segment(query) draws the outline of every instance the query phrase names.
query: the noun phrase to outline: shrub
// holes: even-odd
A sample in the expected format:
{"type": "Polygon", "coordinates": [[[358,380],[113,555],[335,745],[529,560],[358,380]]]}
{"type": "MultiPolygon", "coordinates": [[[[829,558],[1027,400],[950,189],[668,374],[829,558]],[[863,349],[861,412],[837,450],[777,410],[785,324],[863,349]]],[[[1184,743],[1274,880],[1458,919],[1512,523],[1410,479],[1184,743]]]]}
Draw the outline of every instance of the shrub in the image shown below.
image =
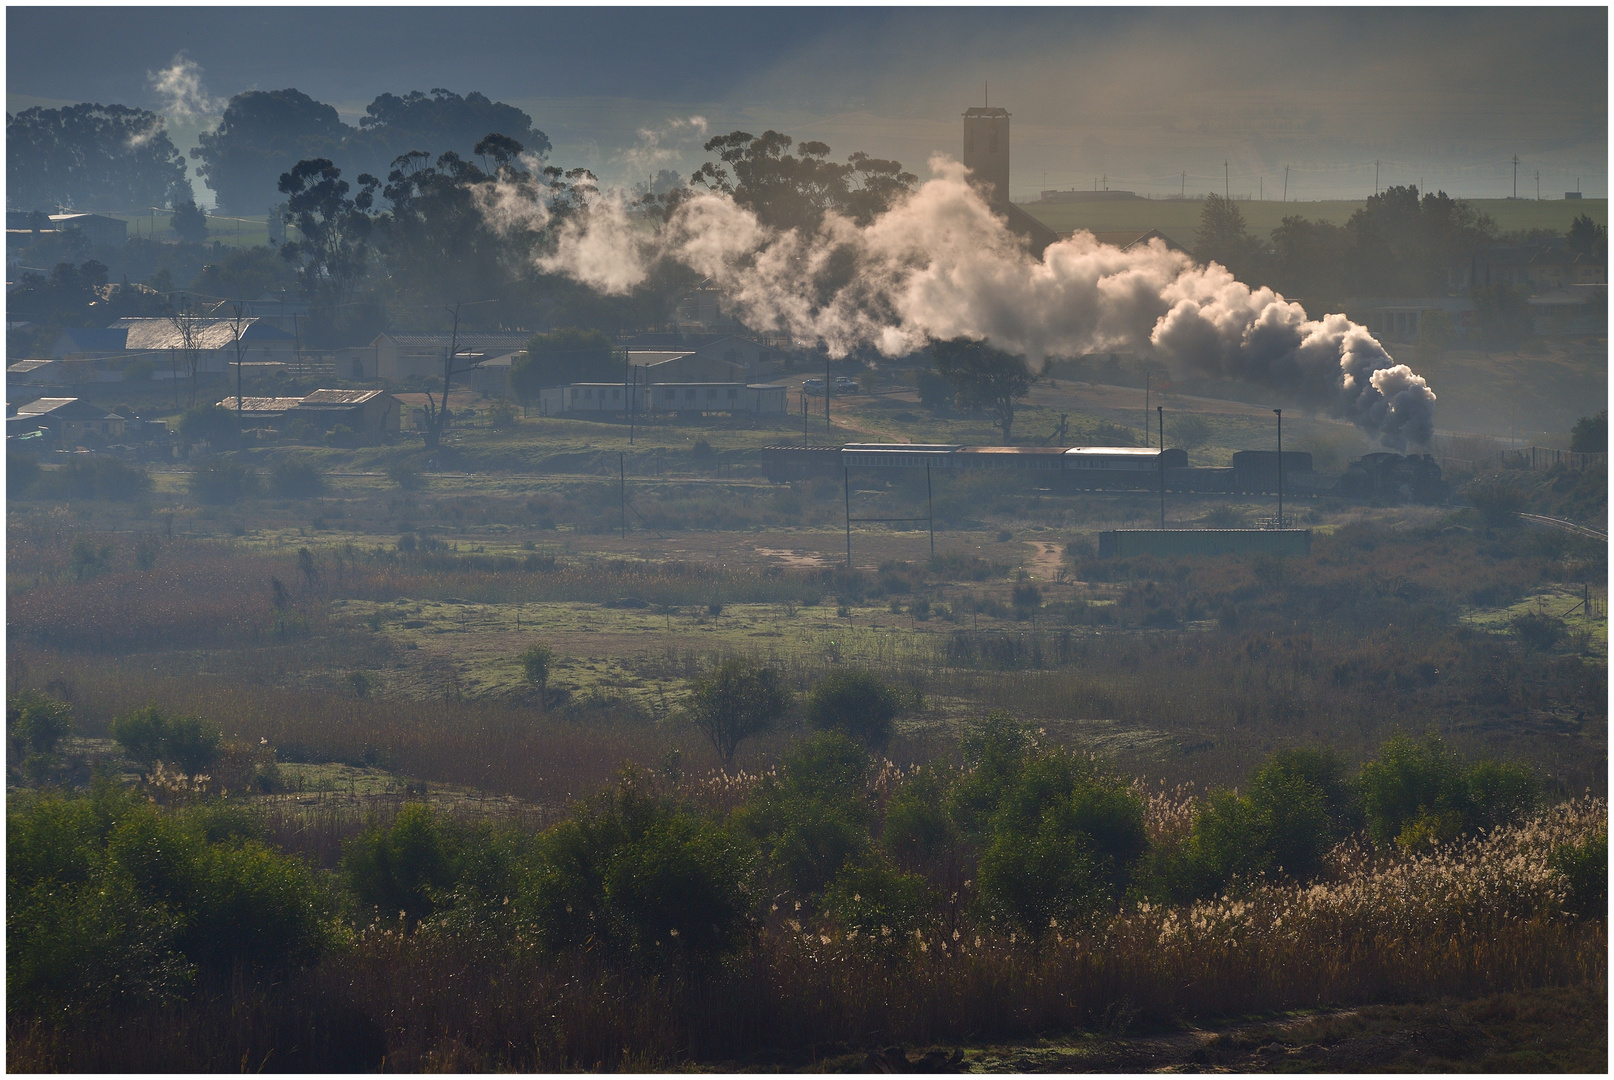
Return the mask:
{"type": "Polygon", "coordinates": [[[738,941],[747,904],[741,885],[744,867],[740,851],[726,831],[645,793],[638,777],[630,773],[597,808],[582,808],[541,837],[536,860],[518,902],[518,912],[551,950],[570,949],[594,940],[619,959],[650,961],[671,957],[706,958],[728,951],[738,941]]]}
{"type": "Polygon", "coordinates": [[[79,456],[61,468],[42,473],[34,486],[35,493],[47,493],[74,499],[102,499],[114,501],[133,501],[151,490],[151,480],[144,470],[113,458],[79,456]]]}
{"type": "Polygon", "coordinates": [[[1528,647],[1542,651],[1549,651],[1559,644],[1567,634],[1567,627],[1564,620],[1542,612],[1527,612],[1513,617],[1510,624],[1512,630],[1528,647]]]}
{"type": "Polygon", "coordinates": [[[362,438],[348,425],[337,423],[324,436],[325,445],[335,448],[351,448],[359,446],[362,438]]]}
{"type": "Polygon", "coordinates": [[[978,838],[984,834],[1004,792],[1016,780],[1032,746],[1029,729],[1002,711],[996,711],[970,726],[959,744],[969,771],[953,788],[949,802],[949,814],[965,834],[978,838]]]}
{"type": "Polygon", "coordinates": [[[692,684],[688,708],[689,720],[711,743],[727,767],[732,767],[735,753],[744,740],[767,730],[789,709],[790,697],[773,670],[750,660],[734,659],[721,665],[692,684]]]}
{"type": "Polygon", "coordinates": [[[897,693],[874,675],[863,671],[836,671],[822,678],[808,694],[805,702],[804,715],[809,726],[820,731],[840,731],[873,749],[883,748],[892,736],[894,719],[901,710],[901,700],[897,693]]]}
{"type": "Polygon", "coordinates": [[[1564,876],[1567,886],[1566,905],[1567,909],[1584,917],[1601,918],[1607,915],[1607,873],[1608,867],[1607,828],[1577,844],[1569,843],[1562,844],[1553,851],[1549,861],[1551,868],[1564,876]]]}
{"type": "Polygon", "coordinates": [[[24,751],[39,754],[53,754],[61,739],[65,738],[72,730],[72,708],[68,703],[56,700],[33,690],[25,690],[7,700],[7,729],[10,736],[24,751]]]}
{"type": "Polygon", "coordinates": [[[843,733],[832,731],[811,737],[793,746],[777,775],[765,776],[753,789],[745,804],[733,815],[736,827],[755,841],[766,864],[781,885],[802,896],[814,895],[824,888],[848,860],[861,859],[869,846],[869,808],[866,787],[869,758],[862,746],[843,733]]]}
{"type": "Polygon", "coordinates": [[[1029,610],[1039,608],[1042,604],[1042,594],[1040,589],[1036,584],[1029,582],[1023,582],[1015,586],[1012,593],[1012,605],[1018,609],[1029,610]]]}
{"type": "Polygon", "coordinates": [[[1524,495],[1518,489],[1498,481],[1485,481],[1471,484],[1467,490],[1468,501],[1479,513],[1488,526],[1499,527],[1516,523],[1525,503],[1524,495]]]}
{"type": "Polygon", "coordinates": [[[374,910],[384,919],[396,915],[412,922],[433,914],[456,882],[454,846],[449,826],[427,806],[417,803],[405,805],[389,827],[374,824],[344,843],[341,870],[342,879],[349,896],[361,911],[374,910]]]}
{"type": "Polygon", "coordinates": [[[281,460],[274,462],[269,474],[268,488],[271,493],[281,498],[311,498],[323,493],[326,487],[324,474],[311,462],[281,460]]]}
{"type": "Polygon", "coordinates": [[[231,504],[258,491],[258,477],[256,472],[235,461],[210,461],[194,468],[189,478],[189,491],[204,503],[215,505],[231,504]]]}
{"type": "Polygon", "coordinates": [[[490,425],[496,429],[506,429],[513,428],[517,422],[517,415],[509,403],[502,401],[497,401],[488,409],[487,414],[490,425]]]}
{"type": "Polygon", "coordinates": [[[275,853],[246,835],[257,828],[240,810],[207,805],[170,815],[102,779],[87,796],[50,796],[14,800],[8,810],[8,1010],[25,1012],[76,1011],[130,1001],[159,1003],[184,991],[196,965],[224,973],[235,967],[285,968],[315,959],[330,939],[320,890],[304,863],[275,853]]]}
{"type": "Polygon", "coordinates": [[[980,909],[989,917],[1039,935],[1059,922],[1087,922],[1119,898],[1147,847],[1142,801],[1117,778],[1088,761],[1059,752],[1036,756],[1025,764],[991,816],[991,838],[982,854],[978,872],[980,909]]]}
{"type": "Polygon", "coordinates": [[[545,643],[535,643],[524,652],[520,657],[526,681],[538,689],[541,699],[547,695],[547,685],[554,656],[554,650],[545,643]]]}
{"type": "Polygon", "coordinates": [[[387,474],[399,488],[408,491],[417,490],[424,486],[424,477],[420,463],[412,458],[402,458],[389,464],[386,470],[387,474]]]}
{"type": "Polygon", "coordinates": [[[844,865],[825,890],[822,906],[824,912],[846,929],[853,930],[877,942],[887,941],[894,945],[912,936],[913,932],[933,921],[941,898],[935,889],[919,874],[904,873],[882,860],[844,865]]]}
{"type": "Polygon", "coordinates": [[[1578,418],[1571,431],[1571,451],[1575,453],[1606,453],[1608,449],[1608,423],[1607,408],[1594,415],[1578,418]]]}
{"type": "Polygon", "coordinates": [[[6,488],[8,497],[12,499],[23,498],[31,491],[41,475],[41,470],[38,462],[32,455],[21,453],[8,453],[6,461],[6,488]]]}
{"type": "Polygon", "coordinates": [[[882,847],[902,866],[910,869],[932,867],[950,855],[959,838],[958,830],[948,812],[947,802],[948,786],[946,778],[934,768],[928,768],[909,776],[887,802],[881,837],[882,847]]]}
{"type": "Polygon", "coordinates": [[[1540,783],[1528,767],[1512,763],[1482,762],[1470,767],[1433,735],[1417,741],[1399,734],[1381,745],[1378,760],[1363,765],[1359,785],[1370,837],[1379,845],[1395,843],[1405,849],[1444,843],[1472,829],[1506,823],[1536,804],[1540,783]]]}
{"type": "Polygon", "coordinates": [[[179,424],[179,433],[188,443],[206,442],[215,449],[232,449],[240,444],[240,429],[235,412],[217,405],[193,407],[182,414],[179,424]]]}
{"type": "Polygon", "coordinates": [[[187,773],[196,774],[208,768],[217,757],[222,734],[216,725],[194,716],[167,717],[153,705],[114,718],[110,729],[113,737],[133,761],[148,770],[158,760],[178,765],[187,773]]]}
{"type": "Polygon", "coordinates": [[[715,459],[716,453],[708,441],[703,438],[695,442],[692,449],[692,456],[696,461],[709,462],[715,459]]]}

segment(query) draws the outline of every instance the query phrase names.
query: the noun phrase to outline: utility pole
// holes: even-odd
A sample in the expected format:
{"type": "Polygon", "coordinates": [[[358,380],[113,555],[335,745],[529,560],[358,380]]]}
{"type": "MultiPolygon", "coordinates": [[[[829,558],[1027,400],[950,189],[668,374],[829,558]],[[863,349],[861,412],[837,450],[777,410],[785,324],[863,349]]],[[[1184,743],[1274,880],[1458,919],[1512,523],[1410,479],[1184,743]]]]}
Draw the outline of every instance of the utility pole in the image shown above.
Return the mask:
{"type": "MultiPolygon", "coordinates": [[[[631,359],[627,364],[630,378],[628,407],[630,426],[630,446],[634,445],[635,435],[636,405],[637,374],[631,365],[631,359]]],[[[624,357],[628,356],[626,349],[624,357]]]]}
{"type": "Polygon", "coordinates": [[[826,350],[825,359],[824,393],[825,399],[826,442],[831,441],[832,429],[832,424],[830,408],[830,391],[831,387],[830,366],[830,358],[826,350]]]}
{"type": "Polygon", "coordinates": [[[1148,413],[1150,406],[1150,389],[1152,373],[1146,373],[1145,426],[1144,430],[1145,436],[1145,446],[1148,447],[1150,438],[1148,420],[1148,413]]]}
{"type": "Polygon", "coordinates": [[[1290,168],[1287,164],[1285,167],[1285,172],[1283,194],[1283,201],[1287,203],[1287,187],[1290,168]]]}
{"type": "Polygon", "coordinates": [[[1164,456],[1163,415],[1163,406],[1156,406],[1159,419],[1159,449],[1160,499],[1160,529],[1165,530],[1165,496],[1166,488],[1164,456]]]}
{"type": "Polygon", "coordinates": [[[1540,173],[1538,169],[1535,173],[1535,177],[1537,193],[1536,200],[1541,201],[1540,188],[1540,173]]]}
{"type": "Polygon", "coordinates": [[[621,518],[621,537],[625,541],[626,531],[625,482],[625,454],[619,450],[619,498],[621,518]]]}
{"type": "Polygon", "coordinates": [[[1186,170],[1184,169],[1181,174],[1181,179],[1180,198],[1185,200],[1186,176],[1186,170]]]}
{"type": "Polygon", "coordinates": [[[242,362],[243,358],[242,351],[241,325],[244,313],[243,305],[238,302],[233,305],[234,315],[234,344],[236,356],[237,382],[237,421],[239,429],[242,419],[242,362]]]}
{"type": "Polygon", "coordinates": [[[1513,199],[1517,200],[1517,176],[1519,159],[1516,153],[1512,158],[1513,170],[1513,199]]]}
{"type": "Polygon", "coordinates": [[[1283,463],[1281,441],[1281,409],[1274,409],[1277,419],[1278,471],[1278,529],[1283,529],[1283,463]]]}
{"type": "Polygon", "coordinates": [[[1376,197],[1379,193],[1380,173],[1380,163],[1377,158],[1375,161],[1375,188],[1374,193],[1376,197]]]}
{"type": "Polygon", "coordinates": [[[931,466],[927,463],[926,467],[927,489],[927,514],[929,534],[930,552],[931,557],[934,558],[934,522],[931,466]]]}
{"type": "Polygon", "coordinates": [[[1224,159],[1224,199],[1230,200],[1230,182],[1229,163],[1227,159],[1224,159]]]}
{"type": "Polygon", "coordinates": [[[1264,201],[1264,175],[1258,179],[1258,201],[1264,201]]]}
{"type": "Polygon", "coordinates": [[[847,570],[851,570],[852,566],[850,530],[849,483],[849,468],[843,466],[843,494],[845,511],[846,547],[847,570]]]}

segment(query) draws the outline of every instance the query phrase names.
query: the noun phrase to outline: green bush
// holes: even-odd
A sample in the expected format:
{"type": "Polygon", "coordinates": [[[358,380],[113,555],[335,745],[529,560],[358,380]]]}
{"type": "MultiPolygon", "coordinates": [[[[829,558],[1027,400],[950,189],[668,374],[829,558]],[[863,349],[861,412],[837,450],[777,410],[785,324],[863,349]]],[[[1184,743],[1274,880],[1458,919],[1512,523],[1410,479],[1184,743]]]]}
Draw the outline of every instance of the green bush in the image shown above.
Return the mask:
{"type": "Polygon", "coordinates": [[[387,474],[398,487],[407,491],[417,490],[424,486],[425,480],[421,465],[418,461],[408,458],[403,458],[390,463],[386,469],[387,474]]]}
{"type": "Polygon", "coordinates": [[[1607,911],[1607,872],[1608,868],[1607,833],[1606,828],[1578,844],[1562,844],[1551,855],[1549,865],[1564,877],[1567,885],[1566,906],[1568,910],[1584,917],[1605,918],[1607,911]]]}
{"type": "Polygon", "coordinates": [[[134,501],[151,490],[151,480],[143,469],[113,458],[79,455],[62,467],[42,472],[33,487],[34,493],[74,499],[101,499],[115,501],[134,501]]]}
{"type": "Polygon", "coordinates": [[[232,449],[240,444],[240,429],[235,412],[217,405],[193,407],[182,414],[179,424],[179,434],[188,442],[206,442],[217,450],[232,449]]]}
{"type": "Polygon", "coordinates": [[[209,804],[170,815],[102,778],[84,795],[15,798],[8,807],[7,920],[8,1011],[12,1013],[73,1012],[124,1003],[157,1004],[185,992],[198,966],[225,974],[235,967],[284,968],[314,960],[330,940],[322,894],[307,866],[244,836],[258,828],[237,810],[219,811],[209,804]]]}
{"type": "Polygon", "coordinates": [[[1482,762],[1470,768],[1438,738],[1430,735],[1419,741],[1400,734],[1382,744],[1377,760],[1364,764],[1358,782],[1370,837],[1378,845],[1394,843],[1406,849],[1445,843],[1470,830],[1505,823],[1534,806],[1539,794],[1539,781],[1526,766],[1510,763],[1482,762]]]}
{"type": "Polygon", "coordinates": [[[748,902],[741,886],[745,865],[739,848],[725,830],[647,794],[631,773],[600,806],[582,809],[540,838],[537,857],[518,902],[518,912],[552,951],[580,947],[592,939],[618,958],[646,961],[678,957],[701,959],[726,952],[738,942],[748,902]]]}
{"type": "Polygon", "coordinates": [[[778,774],[763,777],[734,817],[736,828],[755,841],[766,865],[780,885],[803,897],[819,893],[849,860],[861,859],[869,848],[870,807],[866,789],[869,758],[862,746],[841,732],[827,732],[799,742],[786,757],[778,774]]]}
{"type": "Polygon", "coordinates": [[[398,916],[412,922],[434,914],[457,882],[456,846],[450,825],[423,804],[406,804],[390,826],[373,825],[344,843],[341,872],[345,889],[360,912],[373,911],[388,919],[398,916]]]}
{"type": "Polygon", "coordinates": [[[324,436],[325,445],[335,448],[352,448],[360,445],[361,440],[359,435],[347,425],[338,423],[331,428],[324,436]]]}
{"type": "Polygon", "coordinates": [[[842,926],[876,941],[888,941],[893,945],[912,935],[914,931],[934,921],[942,897],[921,875],[902,872],[882,860],[871,861],[843,866],[825,890],[822,906],[823,911],[842,926]]]}
{"type": "Polygon", "coordinates": [[[529,647],[520,657],[525,677],[528,683],[538,689],[541,699],[547,698],[547,686],[554,657],[554,651],[548,644],[539,642],[529,647]]]}
{"type": "Polygon", "coordinates": [[[24,498],[34,487],[41,475],[40,465],[36,458],[27,453],[8,453],[6,460],[6,489],[8,497],[12,499],[24,498]]]}
{"type": "Polygon", "coordinates": [[[727,767],[731,767],[739,745],[745,740],[770,729],[790,706],[790,695],[772,669],[751,660],[733,658],[696,680],[691,687],[687,711],[690,724],[706,736],[727,767]]]}
{"type": "Polygon", "coordinates": [[[935,866],[952,854],[959,840],[959,833],[948,811],[949,779],[933,768],[927,768],[909,776],[887,802],[881,837],[882,846],[903,868],[914,869],[935,866]]]}
{"type": "Polygon", "coordinates": [[[214,460],[199,465],[191,471],[188,485],[190,493],[202,502],[211,505],[225,505],[234,503],[256,492],[259,486],[257,473],[235,461],[220,461],[214,460]]]}
{"type": "Polygon", "coordinates": [[[7,700],[7,733],[25,753],[49,755],[55,753],[58,743],[72,731],[72,709],[69,704],[54,699],[33,690],[25,690],[7,700]]]}
{"type": "Polygon", "coordinates": [[[990,821],[990,837],[981,856],[978,873],[978,904],[986,916],[1038,935],[1054,925],[1088,921],[1117,901],[1129,884],[1133,869],[1148,848],[1142,801],[1118,777],[1088,760],[1061,753],[1046,753],[1030,758],[1003,795],[990,821]]]}
{"type": "Polygon", "coordinates": [[[326,487],[324,475],[315,464],[309,462],[286,460],[278,460],[271,467],[268,480],[268,489],[273,495],[283,498],[311,498],[322,494],[326,487]]]}
{"type": "Polygon", "coordinates": [[[805,698],[804,716],[809,726],[820,731],[841,731],[872,749],[882,749],[889,741],[894,729],[893,721],[901,710],[901,698],[892,688],[870,673],[862,671],[838,671],[821,678],[805,698]]]}
{"type": "Polygon", "coordinates": [[[984,835],[1004,793],[1017,778],[1032,747],[1030,730],[1003,711],[996,711],[970,726],[966,731],[960,745],[967,768],[966,774],[953,788],[949,802],[949,812],[960,829],[968,836],[979,838],[984,835]]]}
{"type": "Polygon", "coordinates": [[[216,759],[223,734],[216,725],[195,716],[168,717],[153,705],[114,718],[109,731],[132,761],[148,769],[159,760],[180,766],[187,773],[196,774],[206,770],[216,759]]]}

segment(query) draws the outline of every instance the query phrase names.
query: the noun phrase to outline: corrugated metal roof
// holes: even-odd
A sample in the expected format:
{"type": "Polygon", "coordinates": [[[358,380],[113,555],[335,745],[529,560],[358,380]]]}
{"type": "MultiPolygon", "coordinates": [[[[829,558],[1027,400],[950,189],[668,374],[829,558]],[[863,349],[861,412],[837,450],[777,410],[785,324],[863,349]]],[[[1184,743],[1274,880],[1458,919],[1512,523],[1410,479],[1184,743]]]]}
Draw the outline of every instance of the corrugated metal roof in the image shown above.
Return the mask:
{"type": "Polygon", "coordinates": [[[1133,447],[1073,447],[1062,452],[1071,455],[1130,456],[1158,456],[1161,452],[1158,448],[1150,447],[1143,448],[1133,447]]]}
{"type": "Polygon", "coordinates": [[[332,405],[349,406],[362,404],[382,395],[385,391],[375,390],[320,389],[300,399],[302,405],[332,405]]]}
{"type": "MultiPolygon", "coordinates": [[[[249,396],[241,399],[241,408],[242,412],[267,413],[281,413],[296,408],[301,402],[302,398],[292,397],[255,397],[249,396]]],[[[233,412],[237,406],[237,399],[232,396],[219,401],[219,406],[233,412]]]]}
{"type": "Polygon", "coordinates": [[[106,410],[75,397],[67,398],[41,398],[26,405],[20,406],[17,411],[17,416],[44,416],[48,415],[68,419],[105,419],[114,415],[106,410]]]}
{"type": "MultiPolygon", "coordinates": [[[[181,329],[169,318],[125,318],[117,321],[113,327],[128,332],[124,348],[132,351],[182,349],[187,347],[181,329]]],[[[234,343],[236,331],[234,321],[221,319],[195,319],[193,323],[193,347],[200,350],[226,349],[234,343]]],[[[260,342],[274,340],[294,340],[292,334],[252,319],[243,319],[240,336],[244,342],[260,342]]]]}
{"type": "MultiPolygon", "coordinates": [[[[461,331],[456,345],[462,349],[484,349],[490,347],[524,348],[534,335],[532,331],[461,331]]],[[[451,344],[451,335],[447,333],[388,332],[378,336],[371,344],[373,346],[390,342],[399,346],[445,348],[451,344]]]]}

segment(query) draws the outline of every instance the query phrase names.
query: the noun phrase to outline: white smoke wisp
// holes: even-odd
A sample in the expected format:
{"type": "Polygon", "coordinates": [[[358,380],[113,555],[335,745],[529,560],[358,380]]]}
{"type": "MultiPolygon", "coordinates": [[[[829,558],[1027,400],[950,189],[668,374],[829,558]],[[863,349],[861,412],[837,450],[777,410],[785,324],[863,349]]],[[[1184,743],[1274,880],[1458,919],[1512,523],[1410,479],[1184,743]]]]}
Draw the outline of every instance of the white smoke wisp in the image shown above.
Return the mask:
{"type": "Polygon", "coordinates": [[[150,86],[164,101],[163,113],[171,118],[186,120],[214,115],[223,112],[224,103],[208,94],[203,86],[201,66],[182,52],[176,54],[169,66],[157,72],[147,71],[147,79],[150,86]]]}
{"type": "Polygon", "coordinates": [[[1143,351],[1206,374],[1263,385],[1290,401],[1351,420],[1389,446],[1427,444],[1433,432],[1433,393],[1422,378],[1392,358],[1367,330],[1338,314],[1312,320],[1299,305],[1266,288],[1250,288],[1217,264],[1202,266],[1159,242],[1124,252],[1082,232],[1049,247],[1039,261],[975,193],[961,164],[939,154],[930,161],[933,178],[865,227],[832,212],[814,234],[769,229],[726,195],[703,192],[680,205],[665,226],[652,230],[628,215],[620,200],[600,196],[587,213],[564,224],[555,247],[533,257],[542,270],[564,273],[605,293],[623,294],[643,282],[659,258],[679,262],[712,281],[737,319],[758,329],[784,331],[839,356],[866,344],[891,357],[911,353],[932,339],[969,337],[1026,357],[1035,368],[1054,358],[1109,351],[1143,351]]]}
{"type": "Polygon", "coordinates": [[[621,152],[618,156],[634,175],[647,174],[672,162],[682,159],[695,148],[708,131],[708,121],[704,116],[695,115],[688,117],[676,117],[658,127],[638,129],[638,145],[621,152]]]}

